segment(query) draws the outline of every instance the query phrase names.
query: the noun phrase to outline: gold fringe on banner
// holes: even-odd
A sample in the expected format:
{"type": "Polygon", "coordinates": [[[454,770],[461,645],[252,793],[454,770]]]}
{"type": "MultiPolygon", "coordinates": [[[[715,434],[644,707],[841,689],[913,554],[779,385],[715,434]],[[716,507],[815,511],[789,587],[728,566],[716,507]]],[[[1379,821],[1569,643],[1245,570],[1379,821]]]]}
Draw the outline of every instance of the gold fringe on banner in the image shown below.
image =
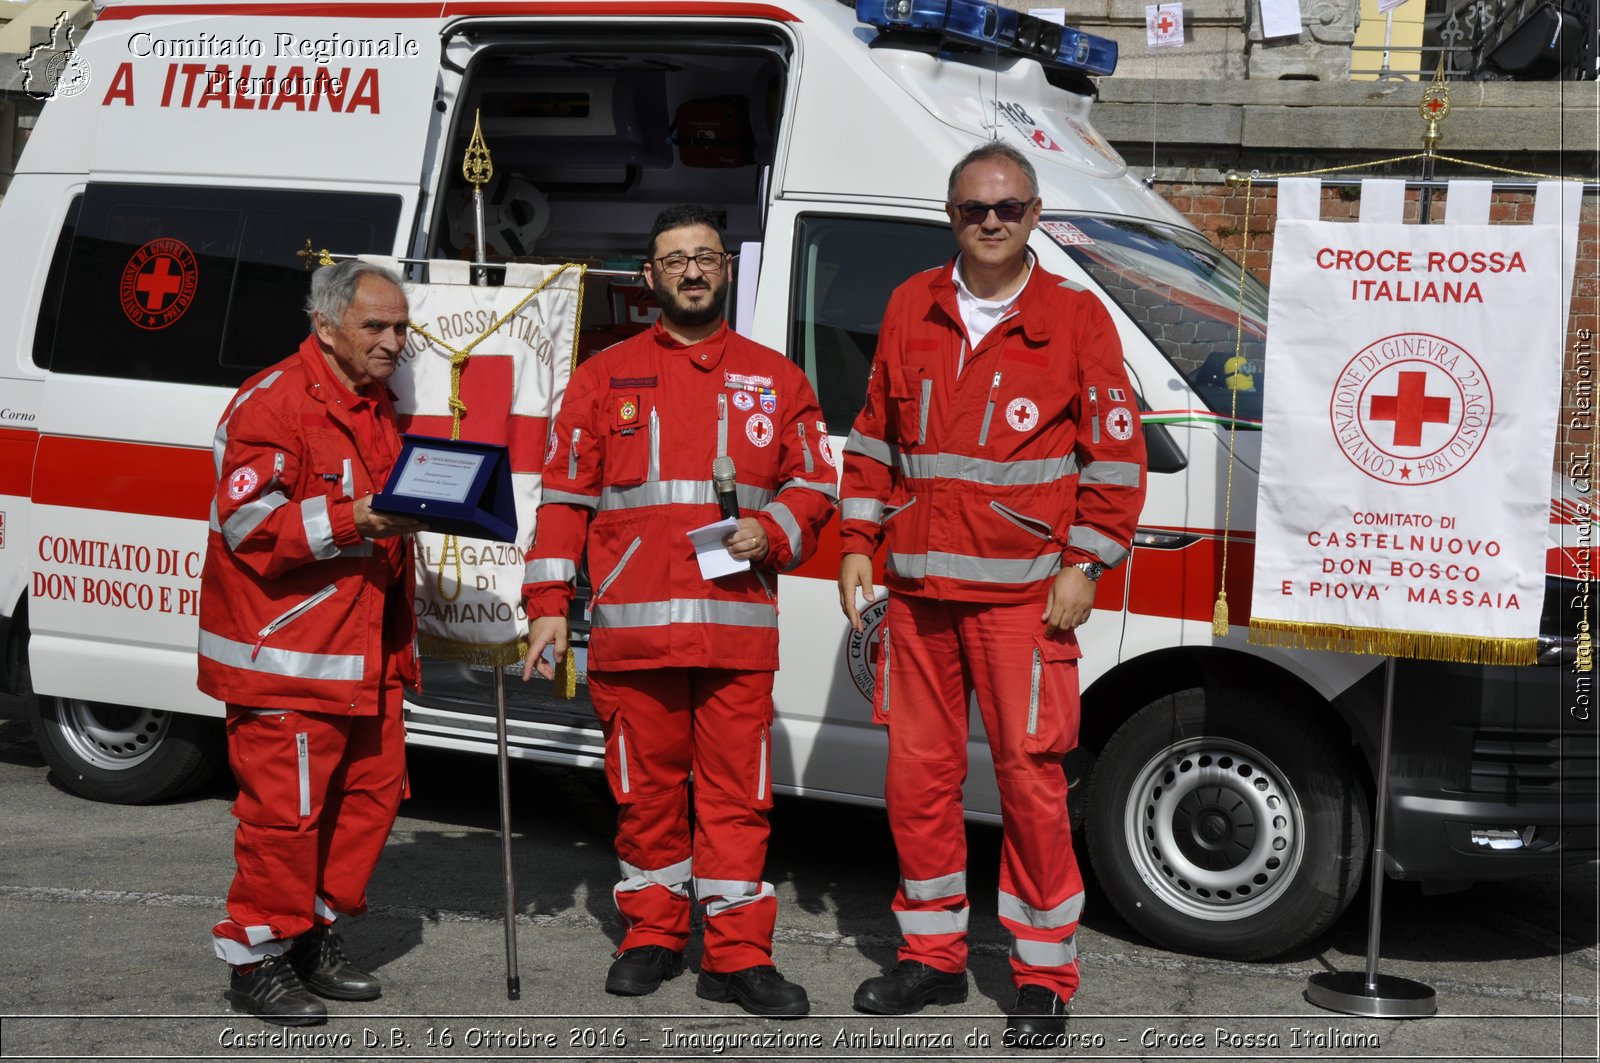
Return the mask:
{"type": "Polygon", "coordinates": [[[1252,617],[1249,622],[1249,642],[1255,645],[1371,654],[1402,658],[1426,659],[1489,665],[1531,665],[1537,663],[1537,638],[1492,638],[1443,633],[1296,622],[1252,617]]]}
{"type": "Polygon", "coordinates": [[[417,636],[418,649],[423,654],[441,659],[480,665],[503,665],[523,661],[528,647],[526,639],[521,638],[514,642],[494,644],[468,642],[420,631],[417,636]]]}

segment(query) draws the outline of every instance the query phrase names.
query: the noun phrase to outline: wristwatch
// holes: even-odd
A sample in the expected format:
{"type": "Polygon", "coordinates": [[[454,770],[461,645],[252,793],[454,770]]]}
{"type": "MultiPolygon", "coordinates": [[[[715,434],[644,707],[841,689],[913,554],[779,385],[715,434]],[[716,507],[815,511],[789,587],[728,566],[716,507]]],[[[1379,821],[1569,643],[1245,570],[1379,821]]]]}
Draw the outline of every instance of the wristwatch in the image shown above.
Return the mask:
{"type": "Polygon", "coordinates": [[[1104,571],[1104,565],[1098,561],[1077,562],[1071,565],[1081,571],[1091,583],[1097,582],[1101,577],[1104,571]]]}

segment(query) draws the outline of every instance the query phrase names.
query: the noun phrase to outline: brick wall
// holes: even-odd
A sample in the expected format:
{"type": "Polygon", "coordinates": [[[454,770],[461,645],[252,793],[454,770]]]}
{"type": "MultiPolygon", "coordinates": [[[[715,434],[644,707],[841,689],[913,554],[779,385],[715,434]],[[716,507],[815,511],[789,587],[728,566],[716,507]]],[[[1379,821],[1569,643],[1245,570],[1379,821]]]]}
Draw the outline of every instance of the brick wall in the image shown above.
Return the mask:
{"type": "MultiPolygon", "coordinates": [[[[1595,423],[1596,386],[1600,384],[1600,372],[1595,337],[1600,331],[1600,198],[1590,192],[1583,199],[1572,305],[1565,334],[1563,389],[1556,466],[1583,481],[1589,478],[1588,464],[1600,440],[1595,423]]],[[[1153,188],[1195,224],[1214,244],[1237,260],[1243,255],[1252,274],[1269,282],[1276,210],[1276,188],[1263,186],[1248,191],[1249,235],[1245,234],[1247,189],[1224,184],[1157,182],[1153,188]]],[[[1498,223],[1526,223],[1533,217],[1532,192],[1495,192],[1491,202],[1491,221],[1498,223]]],[[[1326,220],[1357,219],[1360,193],[1353,188],[1323,187],[1322,217],[1326,220]]],[[[1436,222],[1443,219],[1448,193],[1435,191],[1430,206],[1430,218],[1436,222]]],[[[1419,190],[1408,190],[1406,220],[1414,223],[1420,219],[1419,190]]]]}

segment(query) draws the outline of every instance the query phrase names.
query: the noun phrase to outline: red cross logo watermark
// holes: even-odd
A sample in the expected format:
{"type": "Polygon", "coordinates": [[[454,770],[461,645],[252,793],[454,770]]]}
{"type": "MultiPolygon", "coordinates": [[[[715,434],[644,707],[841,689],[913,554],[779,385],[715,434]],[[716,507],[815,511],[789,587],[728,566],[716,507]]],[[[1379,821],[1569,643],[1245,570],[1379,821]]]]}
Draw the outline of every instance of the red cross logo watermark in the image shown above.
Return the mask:
{"type": "Polygon", "coordinates": [[[156,330],[168,327],[181,318],[193,302],[197,290],[198,268],[194,254],[183,242],[170,238],[160,238],[147,243],[135,251],[124,268],[119,285],[119,300],[125,316],[135,325],[145,330],[156,330]]]}
{"type": "Polygon", "coordinates": [[[227,482],[227,488],[230,497],[235,500],[243,499],[252,493],[256,488],[259,482],[258,474],[252,467],[242,466],[232,473],[227,482]]]}
{"type": "Polygon", "coordinates": [[[1393,484],[1426,484],[1448,477],[1467,465],[1482,447],[1493,416],[1493,393],[1487,374],[1472,355],[1455,342],[1432,334],[1404,333],[1382,338],[1357,353],[1337,376],[1330,399],[1330,425],[1335,443],[1348,461],[1373,478],[1393,484]]]}
{"type": "Polygon", "coordinates": [[[766,447],[773,439],[773,424],[767,416],[761,413],[755,413],[750,416],[746,423],[745,429],[747,437],[756,447],[766,447]]]}

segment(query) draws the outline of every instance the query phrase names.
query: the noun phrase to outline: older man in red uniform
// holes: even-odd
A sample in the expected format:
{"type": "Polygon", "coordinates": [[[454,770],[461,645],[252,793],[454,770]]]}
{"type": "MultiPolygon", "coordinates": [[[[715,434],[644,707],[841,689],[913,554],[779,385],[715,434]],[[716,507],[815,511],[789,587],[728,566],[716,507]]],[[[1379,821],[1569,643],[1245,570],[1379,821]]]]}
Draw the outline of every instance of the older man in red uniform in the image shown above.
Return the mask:
{"type": "Polygon", "coordinates": [[[590,693],[605,734],[607,778],[620,807],[616,843],[622,874],[613,894],[628,927],[605,982],[612,994],[644,995],[681,971],[690,927],[689,886],[707,911],[697,995],[771,1017],[805,1016],[810,1006],[803,988],[782,978],[771,960],[776,901],[772,884],[762,881],[768,835],[773,672],[778,667],[777,574],[804,561],[833,512],[837,480],[817,399],[804,373],[790,360],[729,330],[722,318],[730,265],[711,212],[688,205],[665,210],[655,222],[644,272],[663,308],[656,326],[595,356],[574,373],[555,422],[525,584],[531,644],[523,675],[553,673],[543,651],[564,659],[577,567],[586,550],[593,594],[588,664],[590,693]],[[718,458],[733,460],[740,516],[724,541],[728,552],[749,570],[705,579],[686,532],[717,521],[720,511],[711,476],[718,458]],[[691,771],[695,817],[692,839],[688,820],[691,771]]]}
{"type": "Polygon", "coordinates": [[[1076,628],[1089,618],[1100,572],[1127,557],[1144,491],[1145,456],[1137,410],[1114,326],[1097,298],[1039,267],[1026,244],[1042,208],[1033,167],[1019,151],[997,140],[971,151],[952,171],[946,207],[960,250],[951,264],[912,277],[893,293],[885,315],[864,407],[847,442],[842,486],[841,606],[857,631],[862,628],[856,595],[873,595],[871,557],[880,542],[887,545],[886,586],[892,591],[882,638],[876,719],[890,730],[885,796],[902,874],[892,906],[904,939],[895,970],[862,983],[853,1003],[870,1013],[902,1014],[966,1000],[968,899],[961,791],[966,772],[968,704],[975,694],[994,761],[1004,825],[998,914],[1013,937],[1011,964],[1018,995],[1008,1020],[1005,1044],[1049,1048],[1065,1030],[1066,1005],[1079,985],[1075,933],[1084,895],[1071,843],[1061,756],[1077,744],[1079,707],[1076,628]]]}
{"type": "Polygon", "coordinates": [[[372,511],[371,495],[385,483],[401,447],[387,387],[403,348],[409,308],[397,276],[379,267],[351,260],[313,274],[308,309],[313,331],[295,354],[249,379],[231,401],[219,424],[214,445],[218,478],[199,604],[199,688],[226,704],[230,762],[239,785],[235,847],[237,871],[228,896],[228,915],[213,931],[216,954],[233,966],[229,995],[233,1008],[285,1026],[321,1022],[327,1010],[317,997],[370,1001],[382,993],[378,979],[347,961],[332,923],[366,909],[366,886],[395,818],[405,778],[402,685],[418,681],[408,540],[417,522],[372,511]]]}

